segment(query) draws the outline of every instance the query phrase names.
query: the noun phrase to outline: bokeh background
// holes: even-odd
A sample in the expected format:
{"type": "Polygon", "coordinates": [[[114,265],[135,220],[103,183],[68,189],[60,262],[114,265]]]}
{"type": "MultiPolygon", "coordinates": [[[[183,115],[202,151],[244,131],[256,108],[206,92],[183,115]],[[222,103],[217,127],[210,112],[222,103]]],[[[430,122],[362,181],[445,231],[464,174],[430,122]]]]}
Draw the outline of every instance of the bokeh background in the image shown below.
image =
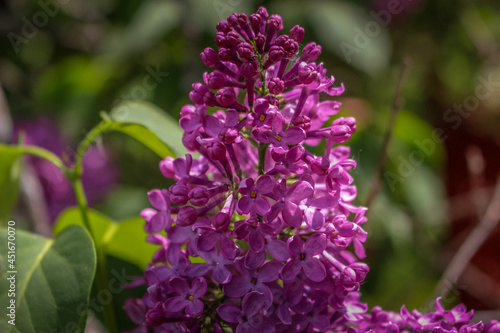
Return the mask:
{"type": "MultiPolygon", "coordinates": [[[[260,5],[283,17],[285,34],[296,23],[307,29],[303,45],[314,40],[323,46],[322,61],[337,81],[345,85],[340,116],[356,116],[358,130],[349,143],[358,166],[353,175],[359,190],[357,204],[365,204],[376,171],[402,65],[405,60],[409,65],[401,92],[402,107],[395,123],[385,171],[382,175],[380,192],[369,211],[367,257],[371,270],[363,287],[363,301],[397,311],[402,304],[425,311],[433,295],[439,294],[436,285],[450,260],[484,214],[500,171],[500,2],[460,0],[454,2],[414,0],[332,1],[155,0],[137,1],[100,0],[8,0],[0,3],[0,84],[0,140],[11,143],[24,130],[26,143],[41,145],[70,161],[78,143],[99,120],[101,111],[108,111],[122,101],[143,100],[152,102],[176,119],[182,105],[189,103],[188,95],[192,82],[200,82],[205,68],[198,55],[207,46],[214,47],[215,24],[233,12],[253,13],[260,5]]],[[[98,146],[87,155],[84,176],[85,188],[95,208],[117,220],[133,217],[148,205],[146,191],[170,185],[158,171],[159,157],[134,140],[121,134],[111,133],[104,136],[98,146]]],[[[461,301],[478,310],[477,315],[500,319],[500,230],[497,226],[443,299],[447,308],[461,301]]],[[[24,228],[50,234],[50,224],[61,210],[75,202],[71,193],[52,168],[32,159],[25,170],[23,185],[27,186],[16,209],[17,222],[24,228]]]]}

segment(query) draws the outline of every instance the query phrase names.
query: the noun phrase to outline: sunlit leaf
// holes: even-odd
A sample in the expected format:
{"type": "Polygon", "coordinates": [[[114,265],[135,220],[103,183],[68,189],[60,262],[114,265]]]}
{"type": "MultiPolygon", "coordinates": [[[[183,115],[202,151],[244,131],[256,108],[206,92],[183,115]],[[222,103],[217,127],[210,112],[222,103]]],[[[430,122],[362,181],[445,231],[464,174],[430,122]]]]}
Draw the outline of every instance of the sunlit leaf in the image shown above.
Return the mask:
{"type": "MultiPolygon", "coordinates": [[[[115,222],[108,217],[92,209],[88,209],[87,213],[94,238],[97,247],[101,249],[104,253],[134,264],[143,270],[151,259],[158,246],[150,244],[145,241],[147,234],[143,229],[144,224],[144,220],[139,217],[122,222],[115,222]]],[[[54,236],[63,231],[68,226],[75,224],[83,226],[84,225],[78,208],[70,208],[61,213],[54,226],[54,236]]]]}
{"type": "MultiPolygon", "coordinates": [[[[166,113],[152,104],[145,102],[129,102],[131,101],[120,104],[110,112],[110,117],[113,121],[128,124],[135,124],[144,126],[158,137],[176,156],[183,156],[186,152],[186,150],[182,144],[182,138],[183,132],[178,123],[166,113]]],[[[140,142],[141,138],[137,138],[140,142]]]]}

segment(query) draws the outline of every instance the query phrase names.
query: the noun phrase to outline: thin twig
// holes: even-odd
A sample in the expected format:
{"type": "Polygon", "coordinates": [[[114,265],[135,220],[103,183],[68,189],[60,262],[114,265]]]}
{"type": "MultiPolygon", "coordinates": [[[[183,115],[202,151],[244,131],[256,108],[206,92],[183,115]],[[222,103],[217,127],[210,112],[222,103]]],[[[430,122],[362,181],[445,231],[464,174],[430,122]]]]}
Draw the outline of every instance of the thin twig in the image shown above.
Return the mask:
{"type": "Polygon", "coordinates": [[[477,221],[480,221],[482,218],[486,208],[488,197],[488,193],[479,191],[479,190],[485,186],[485,177],[484,173],[485,167],[485,163],[483,155],[479,147],[471,145],[466,148],[466,155],[467,166],[469,174],[469,180],[471,189],[469,193],[469,196],[474,206],[475,212],[477,217],[477,221]]]}
{"type": "Polygon", "coordinates": [[[386,131],[382,146],[381,153],[378,164],[377,169],[372,181],[368,197],[365,206],[369,208],[379,192],[382,174],[384,170],[387,158],[388,149],[397,115],[402,105],[402,99],[401,94],[403,83],[410,65],[410,59],[406,57],[403,61],[396,88],[396,91],[389,120],[387,131],[386,131]]]}
{"type": "Polygon", "coordinates": [[[450,262],[443,275],[436,287],[434,295],[439,296],[444,296],[450,291],[452,286],[460,276],[468,264],[471,259],[497,225],[500,218],[500,176],[499,176],[496,183],[495,191],[484,216],[481,220],[475,227],[460,247],[450,262]]]}

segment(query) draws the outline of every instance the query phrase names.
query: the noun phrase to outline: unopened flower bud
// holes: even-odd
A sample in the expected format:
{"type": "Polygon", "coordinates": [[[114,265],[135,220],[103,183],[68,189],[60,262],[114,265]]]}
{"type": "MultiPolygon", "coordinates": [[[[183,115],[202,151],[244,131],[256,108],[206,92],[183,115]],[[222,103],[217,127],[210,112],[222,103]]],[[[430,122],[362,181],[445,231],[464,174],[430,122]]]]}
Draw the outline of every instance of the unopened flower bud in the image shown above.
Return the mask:
{"type": "Polygon", "coordinates": [[[210,195],[207,189],[203,186],[198,186],[194,188],[189,192],[189,199],[191,203],[195,206],[205,206],[208,202],[210,198],[210,195]]]}

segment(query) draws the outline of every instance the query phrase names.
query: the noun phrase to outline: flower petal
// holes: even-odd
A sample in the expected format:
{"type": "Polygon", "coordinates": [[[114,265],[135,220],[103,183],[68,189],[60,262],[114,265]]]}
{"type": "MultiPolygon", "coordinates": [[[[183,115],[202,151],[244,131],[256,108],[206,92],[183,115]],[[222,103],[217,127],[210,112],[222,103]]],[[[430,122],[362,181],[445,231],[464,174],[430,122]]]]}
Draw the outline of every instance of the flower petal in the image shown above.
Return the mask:
{"type": "Polygon", "coordinates": [[[282,134],[282,139],[288,144],[298,144],[304,141],[306,135],[303,129],[299,127],[295,126],[289,128],[284,132],[282,134]]]}
{"type": "Polygon", "coordinates": [[[268,262],[262,266],[257,275],[258,277],[258,281],[261,282],[271,282],[277,280],[279,276],[279,273],[283,265],[281,262],[274,261],[270,261],[268,262]]]}
{"type": "Polygon", "coordinates": [[[233,276],[230,282],[223,286],[223,290],[224,294],[232,298],[238,298],[242,297],[248,293],[252,287],[251,280],[251,276],[233,276]]]}
{"type": "Polygon", "coordinates": [[[262,251],[257,253],[250,250],[249,250],[245,256],[244,263],[245,266],[250,269],[255,270],[263,264],[266,258],[266,251],[262,251]]]}
{"type": "Polygon", "coordinates": [[[162,211],[166,211],[167,207],[167,202],[166,204],[165,198],[160,190],[156,189],[148,192],[148,197],[150,202],[153,207],[157,209],[162,211]]]}
{"type": "Polygon", "coordinates": [[[325,250],[327,244],[327,240],[325,234],[321,233],[321,234],[317,233],[319,234],[315,234],[308,238],[304,246],[304,251],[308,256],[312,256],[320,254],[325,250]]]}
{"type": "Polygon", "coordinates": [[[296,236],[293,236],[291,241],[289,241],[288,245],[290,253],[293,257],[299,257],[300,253],[302,253],[304,248],[304,243],[299,235],[294,235],[296,236]]]}
{"type": "Polygon", "coordinates": [[[286,202],[284,209],[282,211],[282,216],[284,221],[289,225],[295,228],[299,228],[302,224],[303,214],[302,210],[296,205],[295,204],[290,202],[286,202]]]}
{"type": "Polygon", "coordinates": [[[254,204],[254,208],[257,214],[263,216],[269,211],[271,207],[270,203],[268,199],[262,196],[257,196],[259,197],[256,197],[253,206],[254,204]]]}
{"type": "Polygon", "coordinates": [[[288,248],[285,242],[278,240],[273,240],[269,241],[268,239],[267,249],[270,255],[275,259],[279,261],[283,261],[287,260],[290,256],[288,249],[288,248]]]}
{"type": "Polygon", "coordinates": [[[214,268],[213,267],[212,265],[208,263],[192,263],[186,268],[185,273],[187,276],[194,277],[200,277],[205,275],[214,268]]]}
{"type": "Polygon", "coordinates": [[[191,295],[195,298],[199,298],[202,297],[206,294],[207,290],[207,282],[205,278],[200,277],[193,279],[192,286],[190,291],[191,295]]]}
{"type": "Polygon", "coordinates": [[[243,298],[242,305],[242,311],[245,316],[250,317],[258,313],[264,306],[264,296],[262,293],[256,292],[250,292],[243,298]]]}
{"type": "Polygon", "coordinates": [[[286,281],[294,279],[299,273],[302,268],[302,262],[296,259],[294,259],[287,263],[283,268],[281,272],[282,280],[286,281]]]}
{"type": "Polygon", "coordinates": [[[231,303],[224,303],[217,308],[217,312],[221,318],[225,321],[232,323],[238,323],[239,319],[242,315],[242,312],[235,304],[231,303]]]}
{"type": "Polygon", "coordinates": [[[192,318],[195,318],[201,315],[203,311],[204,307],[204,303],[201,301],[197,299],[196,299],[192,301],[189,301],[186,307],[186,314],[192,318]]]}
{"type": "Polygon", "coordinates": [[[165,301],[164,306],[166,311],[171,312],[177,312],[183,309],[187,306],[189,302],[185,297],[181,296],[176,296],[170,298],[165,301]]]}
{"type": "Polygon", "coordinates": [[[263,175],[258,179],[256,183],[256,187],[257,191],[261,194],[265,194],[269,193],[273,191],[275,184],[275,182],[274,178],[269,175],[263,175]]]}
{"type": "Polygon", "coordinates": [[[307,277],[311,280],[315,282],[319,282],[323,281],[326,276],[326,270],[323,263],[318,259],[316,258],[309,258],[304,261],[304,271],[307,277]]]}
{"type": "Polygon", "coordinates": [[[222,265],[218,265],[220,266],[215,267],[212,274],[212,277],[215,282],[222,284],[228,283],[231,279],[232,275],[230,271],[224,266],[222,265]]]}
{"type": "Polygon", "coordinates": [[[248,242],[250,249],[254,252],[262,252],[264,249],[265,245],[265,241],[264,237],[260,231],[252,229],[249,234],[248,242]]]}
{"type": "Polygon", "coordinates": [[[169,285],[173,292],[177,293],[179,295],[187,295],[189,291],[189,286],[186,280],[182,278],[178,277],[176,277],[171,280],[170,279],[169,285]]]}
{"type": "Polygon", "coordinates": [[[238,212],[239,213],[244,215],[249,213],[253,205],[253,201],[251,197],[250,199],[250,196],[243,196],[245,197],[240,198],[237,204],[237,208],[238,212]]]}

